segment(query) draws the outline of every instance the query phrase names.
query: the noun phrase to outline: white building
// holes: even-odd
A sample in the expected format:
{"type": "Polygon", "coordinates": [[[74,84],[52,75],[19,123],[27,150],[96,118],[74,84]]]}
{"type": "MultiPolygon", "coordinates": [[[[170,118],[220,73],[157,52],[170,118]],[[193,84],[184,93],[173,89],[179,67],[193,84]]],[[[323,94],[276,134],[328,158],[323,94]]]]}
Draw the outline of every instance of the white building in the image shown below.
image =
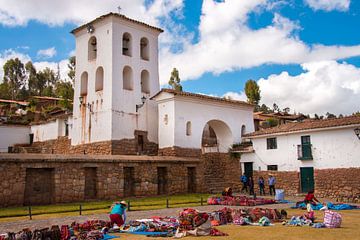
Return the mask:
{"type": "Polygon", "coordinates": [[[245,136],[252,141],[253,146],[253,150],[242,154],[241,158],[242,168],[248,174],[254,170],[259,174],[263,171],[296,172],[300,172],[300,191],[305,192],[314,187],[314,179],[316,170],[337,169],[360,168],[360,116],[354,116],[342,118],[319,120],[314,120],[284,124],[277,127],[262,130],[252,133],[245,136]]]}
{"type": "MultiPolygon", "coordinates": [[[[236,101],[229,101],[213,97],[200,97],[190,93],[178,94],[174,92],[164,91],[160,92],[158,68],[158,36],[163,30],[115,13],[109,13],[77,28],[72,31],[76,39],[76,68],[72,134],[71,145],[91,144],[101,142],[110,142],[114,148],[127,148],[129,144],[140,145],[133,149],[143,149],[144,144],[153,148],[154,144],[160,148],[175,147],[194,149],[201,149],[202,134],[205,127],[208,123],[216,133],[221,153],[227,151],[232,143],[241,141],[241,131],[253,132],[252,110],[253,106],[244,102],[236,101]],[[186,133],[186,126],[190,127],[192,134],[186,133]]],[[[119,151],[121,155],[125,151],[119,151]]]]}
{"type": "Polygon", "coordinates": [[[105,141],[128,139],[134,139],[134,130],[146,131],[148,140],[157,143],[157,110],[155,102],[147,100],[142,108],[137,109],[136,105],[141,105],[143,96],[148,98],[159,91],[158,60],[158,36],[163,30],[138,21],[130,19],[120,14],[110,13],[77,28],[72,31],[76,39],[76,63],[75,90],[73,116],[73,127],[72,145],[105,141]]]}

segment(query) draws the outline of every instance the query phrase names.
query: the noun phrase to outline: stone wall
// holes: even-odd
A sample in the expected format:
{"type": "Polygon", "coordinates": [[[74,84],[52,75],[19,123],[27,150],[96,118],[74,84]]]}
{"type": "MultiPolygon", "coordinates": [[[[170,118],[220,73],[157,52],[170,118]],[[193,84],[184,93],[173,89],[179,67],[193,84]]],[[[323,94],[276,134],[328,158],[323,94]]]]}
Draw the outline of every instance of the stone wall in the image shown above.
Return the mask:
{"type": "Polygon", "coordinates": [[[291,196],[297,195],[300,191],[300,176],[299,172],[293,171],[254,171],[253,173],[254,185],[254,189],[257,195],[259,192],[258,180],[261,175],[264,178],[265,182],[265,194],[269,194],[268,180],[269,174],[272,174],[276,179],[275,189],[284,189],[286,195],[291,196]]]}
{"type": "Polygon", "coordinates": [[[227,187],[232,187],[234,191],[240,191],[240,181],[241,169],[240,164],[238,158],[232,158],[229,154],[225,153],[206,153],[201,156],[201,158],[204,170],[204,174],[205,188],[207,192],[214,193],[219,193],[227,187]]]}
{"type": "Polygon", "coordinates": [[[96,199],[118,199],[124,196],[124,167],[134,167],[134,196],[150,196],[157,195],[158,189],[157,167],[165,167],[167,170],[168,194],[173,194],[186,193],[188,190],[188,178],[187,173],[188,167],[196,167],[196,186],[197,192],[204,192],[204,176],[200,159],[172,157],[144,156],[106,156],[74,155],[20,154],[2,154],[0,157],[0,169],[3,174],[0,184],[0,207],[4,207],[18,205],[22,205],[30,200],[33,206],[39,203],[31,192],[26,192],[25,189],[28,188],[30,183],[25,180],[28,178],[41,178],[41,176],[35,174],[50,168],[52,172],[52,180],[48,179],[53,185],[53,190],[50,194],[51,203],[57,203],[85,201],[85,173],[86,169],[91,168],[96,169],[96,199]],[[39,169],[28,176],[29,169],[39,169]]]}
{"type": "MultiPolygon", "coordinates": [[[[359,179],[360,173],[360,168],[340,168],[336,169],[314,169],[314,185],[315,195],[319,197],[334,199],[343,202],[354,202],[360,200],[360,183],[359,179]]],[[[279,171],[254,171],[253,175],[255,184],[255,190],[257,194],[259,194],[259,190],[257,181],[260,176],[263,176],[265,180],[265,191],[267,195],[269,192],[267,181],[269,172],[276,178],[276,183],[275,187],[278,189],[284,189],[287,196],[293,196],[306,193],[301,193],[300,178],[300,173],[295,171],[289,171],[285,172],[279,171]]]]}
{"type": "Polygon", "coordinates": [[[108,141],[104,141],[86,144],[71,146],[71,140],[66,137],[60,137],[55,140],[50,140],[42,142],[35,142],[31,145],[23,146],[21,145],[15,146],[15,152],[20,153],[31,153],[54,154],[79,154],[102,155],[153,155],[151,156],[157,155],[158,151],[158,146],[155,142],[150,142],[147,137],[147,132],[141,131],[136,130],[134,134],[134,139],[125,139],[108,141]],[[139,147],[138,140],[139,136],[141,136],[143,140],[142,147],[139,147]]]}
{"type": "Polygon", "coordinates": [[[315,169],[314,173],[315,183],[315,192],[317,196],[322,197],[328,197],[342,201],[352,202],[360,200],[360,168],[345,168],[341,169],[315,169]]]}
{"type": "Polygon", "coordinates": [[[202,152],[201,153],[201,149],[193,148],[183,148],[175,146],[174,147],[170,147],[164,148],[159,149],[159,153],[158,151],[159,156],[173,156],[190,157],[200,157],[202,152]]]}

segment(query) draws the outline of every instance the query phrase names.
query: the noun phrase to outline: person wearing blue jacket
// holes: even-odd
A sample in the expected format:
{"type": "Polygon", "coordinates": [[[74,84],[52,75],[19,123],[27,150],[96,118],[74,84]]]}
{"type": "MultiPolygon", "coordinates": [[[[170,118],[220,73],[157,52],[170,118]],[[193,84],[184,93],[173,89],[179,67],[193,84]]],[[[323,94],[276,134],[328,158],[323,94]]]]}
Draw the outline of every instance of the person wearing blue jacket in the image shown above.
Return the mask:
{"type": "Polygon", "coordinates": [[[126,219],[126,213],[127,203],[124,201],[120,201],[122,202],[116,202],[112,205],[110,215],[111,224],[113,225],[115,224],[119,227],[123,225],[125,223],[126,219]]]}

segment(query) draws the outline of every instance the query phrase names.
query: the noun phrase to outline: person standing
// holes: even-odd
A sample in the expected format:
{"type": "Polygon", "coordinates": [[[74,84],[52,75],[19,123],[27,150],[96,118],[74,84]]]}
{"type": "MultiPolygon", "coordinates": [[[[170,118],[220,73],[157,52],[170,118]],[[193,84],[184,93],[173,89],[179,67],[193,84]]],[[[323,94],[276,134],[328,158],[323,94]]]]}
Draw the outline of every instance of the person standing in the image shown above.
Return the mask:
{"type": "Polygon", "coordinates": [[[248,180],[249,192],[250,195],[254,195],[254,181],[252,176],[250,176],[248,180]]]}
{"type": "Polygon", "coordinates": [[[123,225],[125,223],[126,219],[126,213],[127,203],[124,201],[120,201],[122,202],[115,202],[112,207],[111,209],[110,216],[111,223],[114,227],[114,223],[115,224],[119,227],[123,225]]]}
{"type": "Polygon", "coordinates": [[[269,174],[268,182],[269,188],[269,192],[271,196],[273,192],[273,195],[275,195],[275,187],[276,181],[275,177],[271,174],[269,174]]]}
{"type": "Polygon", "coordinates": [[[265,185],[265,181],[263,177],[261,175],[258,180],[259,189],[260,191],[260,195],[265,195],[265,189],[264,191],[265,185]]]}
{"type": "Polygon", "coordinates": [[[243,184],[241,191],[242,194],[245,189],[246,194],[247,192],[247,180],[248,182],[247,177],[245,174],[243,174],[240,179],[242,184],[243,184]]]}

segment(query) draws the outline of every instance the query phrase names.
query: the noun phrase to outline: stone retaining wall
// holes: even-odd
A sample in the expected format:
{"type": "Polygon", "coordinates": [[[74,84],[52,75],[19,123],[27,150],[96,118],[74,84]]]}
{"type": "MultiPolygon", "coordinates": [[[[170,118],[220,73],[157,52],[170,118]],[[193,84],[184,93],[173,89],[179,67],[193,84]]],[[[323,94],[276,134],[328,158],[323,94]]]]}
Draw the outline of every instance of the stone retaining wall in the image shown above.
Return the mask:
{"type": "MultiPolygon", "coordinates": [[[[204,172],[201,160],[189,158],[148,156],[102,156],[74,155],[20,154],[0,154],[0,170],[2,173],[2,178],[0,182],[0,207],[22,205],[27,202],[31,202],[31,205],[36,205],[39,194],[50,194],[54,195],[48,198],[53,203],[75,202],[85,200],[85,168],[96,168],[96,199],[118,199],[124,196],[124,167],[133,167],[134,171],[133,196],[153,196],[158,194],[158,178],[157,173],[158,167],[163,167],[167,169],[167,194],[178,194],[188,192],[188,167],[195,168],[196,172],[195,182],[190,184],[195,185],[196,192],[205,192],[204,172]],[[54,187],[50,192],[45,185],[36,180],[45,177],[40,174],[51,171],[51,177],[46,184],[54,187]]],[[[43,203],[45,199],[40,199],[38,203],[43,203]]]]}
{"type": "Polygon", "coordinates": [[[15,146],[15,152],[20,153],[31,153],[54,154],[79,154],[102,155],[157,155],[158,151],[158,144],[151,142],[147,139],[147,132],[135,131],[135,139],[125,139],[108,141],[104,141],[86,144],[71,146],[71,140],[66,137],[60,137],[55,140],[50,140],[42,142],[35,142],[29,146],[15,146]],[[143,136],[143,149],[139,149],[138,142],[138,138],[139,134],[143,136]]]}
{"type": "Polygon", "coordinates": [[[254,171],[253,177],[254,181],[254,189],[257,195],[259,192],[258,180],[261,175],[264,178],[265,182],[265,192],[268,196],[269,192],[268,181],[269,174],[272,174],[276,179],[275,189],[283,189],[285,190],[285,194],[291,196],[297,195],[300,191],[300,176],[299,172],[293,171],[254,171]]]}
{"type": "MultiPolygon", "coordinates": [[[[360,201],[360,168],[340,168],[336,169],[314,169],[314,185],[315,195],[319,197],[333,199],[342,202],[356,202],[360,201]]],[[[265,190],[266,194],[269,194],[269,190],[267,182],[269,172],[276,177],[276,185],[274,186],[278,189],[284,189],[287,196],[293,196],[306,193],[301,193],[300,178],[300,173],[295,171],[254,171],[253,176],[255,185],[254,189],[258,195],[259,194],[258,181],[259,176],[263,176],[265,180],[265,190]]]]}
{"type": "Polygon", "coordinates": [[[172,147],[163,148],[159,149],[159,153],[158,151],[159,156],[173,156],[190,157],[200,157],[201,155],[201,149],[193,148],[183,148],[176,146],[172,147]]]}
{"type": "Polygon", "coordinates": [[[352,202],[356,201],[360,201],[360,168],[345,168],[341,169],[322,169],[324,170],[315,169],[314,173],[316,194],[320,197],[327,197],[335,199],[339,201],[352,202]]]}

